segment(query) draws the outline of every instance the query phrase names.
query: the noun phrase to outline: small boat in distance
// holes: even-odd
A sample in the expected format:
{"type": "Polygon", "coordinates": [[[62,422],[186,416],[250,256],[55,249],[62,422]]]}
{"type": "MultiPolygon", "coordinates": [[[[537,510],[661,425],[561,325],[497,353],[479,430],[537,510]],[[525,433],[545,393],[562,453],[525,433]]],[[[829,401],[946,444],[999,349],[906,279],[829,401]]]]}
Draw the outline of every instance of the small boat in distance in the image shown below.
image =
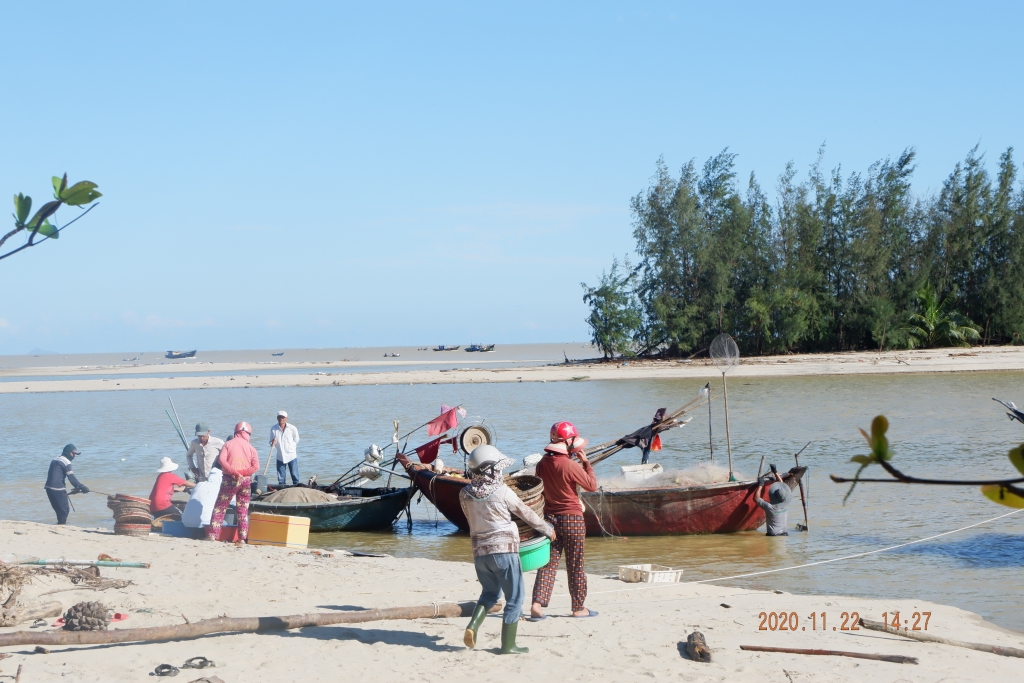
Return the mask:
{"type": "Polygon", "coordinates": [[[177,359],[192,358],[196,356],[197,350],[192,350],[190,351],[168,351],[165,356],[165,358],[170,359],[177,359]]]}
{"type": "Polygon", "coordinates": [[[493,352],[496,344],[484,345],[477,344],[473,343],[464,350],[470,352],[493,352]]]}
{"type": "Polygon", "coordinates": [[[459,349],[460,345],[451,346],[443,345],[439,345],[432,350],[437,351],[454,351],[459,349]]]}
{"type": "Polygon", "coordinates": [[[272,353],[272,356],[279,357],[284,355],[284,352],[279,352],[275,353],[272,353]]]}
{"type": "Polygon", "coordinates": [[[394,358],[400,357],[400,353],[396,353],[392,352],[394,353],[384,353],[384,357],[396,357],[394,358]]]}

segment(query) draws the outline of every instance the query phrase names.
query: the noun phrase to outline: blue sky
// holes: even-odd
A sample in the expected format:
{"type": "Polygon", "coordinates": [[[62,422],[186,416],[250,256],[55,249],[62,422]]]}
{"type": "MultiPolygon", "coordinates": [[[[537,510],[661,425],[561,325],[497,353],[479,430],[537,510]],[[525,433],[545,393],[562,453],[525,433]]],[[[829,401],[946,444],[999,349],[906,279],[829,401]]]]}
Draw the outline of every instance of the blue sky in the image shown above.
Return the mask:
{"type": "Polygon", "coordinates": [[[790,159],[804,174],[825,142],[827,166],[854,172],[914,145],[920,154],[914,189],[932,193],[974,144],[986,152],[991,168],[1007,145],[1022,144],[1021,39],[1024,11],[1021,3],[260,3],[49,3],[7,4],[0,55],[6,82],[0,96],[0,188],[45,200],[53,173],[96,181],[105,195],[98,208],[55,241],[0,263],[7,295],[0,311],[0,354],[43,348],[61,352],[302,347],[583,340],[587,337],[580,281],[594,282],[613,257],[632,250],[629,198],[645,187],[661,154],[674,171],[692,157],[700,163],[726,147],[737,153],[741,180],[753,170],[769,191],[790,159]]]}

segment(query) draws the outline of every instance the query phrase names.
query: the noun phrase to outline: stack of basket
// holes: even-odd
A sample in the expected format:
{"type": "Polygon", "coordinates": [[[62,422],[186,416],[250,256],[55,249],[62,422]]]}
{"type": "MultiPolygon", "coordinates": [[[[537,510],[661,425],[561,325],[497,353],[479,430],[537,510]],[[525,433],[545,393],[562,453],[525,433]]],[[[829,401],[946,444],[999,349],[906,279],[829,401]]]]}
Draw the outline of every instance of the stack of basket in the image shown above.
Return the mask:
{"type": "Polygon", "coordinates": [[[147,536],[151,530],[150,502],[148,499],[124,494],[118,494],[114,496],[108,496],[107,507],[112,510],[115,521],[114,531],[117,535],[140,536],[147,536]]]}
{"type": "MultiPolygon", "coordinates": [[[[504,480],[506,485],[530,508],[543,519],[544,513],[543,481],[538,477],[527,475],[515,476],[506,476],[504,480]]],[[[514,516],[518,528],[521,542],[527,541],[540,535],[532,526],[514,516]]]]}

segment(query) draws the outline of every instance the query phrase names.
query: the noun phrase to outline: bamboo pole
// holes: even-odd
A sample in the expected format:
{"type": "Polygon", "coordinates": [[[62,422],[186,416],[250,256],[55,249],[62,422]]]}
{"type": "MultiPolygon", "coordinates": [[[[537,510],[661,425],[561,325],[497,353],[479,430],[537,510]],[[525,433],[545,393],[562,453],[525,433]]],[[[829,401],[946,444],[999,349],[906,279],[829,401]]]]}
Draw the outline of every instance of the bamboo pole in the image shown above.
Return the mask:
{"type": "Polygon", "coordinates": [[[135,562],[96,560],[70,560],[62,558],[57,558],[53,559],[42,559],[19,562],[18,565],[44,566],[53,565],[85,566],[90,567],[108,567],[139,568],[150,568],[150,563],[135,562]]]}
{"type": "Polygon", "coordinates": [[[918,658],[899,655],[889,655],[831,650],[814,649],[786,648],[759,646],[740,645],[741,650],[753,651],[787,653],[809,655],[842,656],[855,658],[906,664],[918,664],[918,658]]]}
{"type": "Polygon", "coordinates": [[[727,440],[728,461],[729,467],[729,481],[736,481],[733,472],[731,446],[731,441],[729,417],[728,398],[726,375],[725,371],[722,371],[723,383],[724,403],[725,421],[727,440]]]}
{"type": "MultiPolygon", "coordinates": [[[[454,618],[471,616],[477,602],[459,603],[436,603],[432,605],[327,613],[316,613],[282,616],[233,618],[221,617],[180,625],[98,631],[58,631],[40,632],[24,631],[0,635],[0,647],[30,645],[57,646],[159,641],[190,639],[221,632],[258,632],[376,621],[443,617],[454,618]]],[[[499,602],[489,611],[496,612],[503,606],[499,602]]]]}
{"type": "Polygon", "coordinates": [[[883,632],[922,642],[936,643],[959,647],[1011,657],[1024,658],[1024,650],[1016,648],[953,640],[915,631],[894,629],[886,626],[883,622],[878,622],[861,618],[860,625],[867,629],[883,632]]]}

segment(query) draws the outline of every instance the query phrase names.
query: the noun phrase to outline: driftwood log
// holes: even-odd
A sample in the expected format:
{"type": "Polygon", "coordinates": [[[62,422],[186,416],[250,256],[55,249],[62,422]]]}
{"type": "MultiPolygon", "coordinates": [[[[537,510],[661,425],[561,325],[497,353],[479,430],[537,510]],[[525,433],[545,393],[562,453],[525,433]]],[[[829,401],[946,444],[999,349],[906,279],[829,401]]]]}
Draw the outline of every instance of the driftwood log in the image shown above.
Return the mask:
{"type": "Polygon", "coordinates": [[[695,631],[688,636],[686,646],[687,652],[691,659],[695,661],[709,663],[711,662],[711,652],[707,645],[704,635],[702,633],[695,631]]]}
{"type": "MultiPolygon", "coordinates": [[[[60,631],[38,632],[25,631],[0,635],[0,647],[27,645],[44,645],[48,646],[160,641],[190,639],[221,632],[255,632],[296,629],[306,627],[361,623],[374,621],[445,617],[470,617],[477,602],[460,603],[436,603],[432,605],[342,612],[305,614],[284,616],[209,619],[181,625],[99,631],[60,631]]],[[[503,606],[499,603],[489,611],[496,612],[503,606]]]]}
{"type": "Polygon", "coordinates": [[[922,642],[942,644],[1012,657],[1024,658],[1024,650],[1016,648],[953,640],[914,631],[894,629],[881,622],[862,619],[860,621],[860,625],[867,629],[883,632],[922,642]]]}
{"type": "Polygon", "coordinates": [[[52,601],[35,605],[22,606],[19,608],[15,607],[0,610],[0,627],[6,627],[13,626],[38,619],[61,616],[63,609],[61,603],[56,601],[52,601]]]}
{"type": "Polygon", "coordinates": [[[740,645],[741,650],[753,651],[787,653],[809,655],[842,656],[855,658],[906,664],[918,664],[918,658],[898,655],[889,655],[853,652],[833,650],[788,648],[770,647],[762,646],[740,645]]]}

